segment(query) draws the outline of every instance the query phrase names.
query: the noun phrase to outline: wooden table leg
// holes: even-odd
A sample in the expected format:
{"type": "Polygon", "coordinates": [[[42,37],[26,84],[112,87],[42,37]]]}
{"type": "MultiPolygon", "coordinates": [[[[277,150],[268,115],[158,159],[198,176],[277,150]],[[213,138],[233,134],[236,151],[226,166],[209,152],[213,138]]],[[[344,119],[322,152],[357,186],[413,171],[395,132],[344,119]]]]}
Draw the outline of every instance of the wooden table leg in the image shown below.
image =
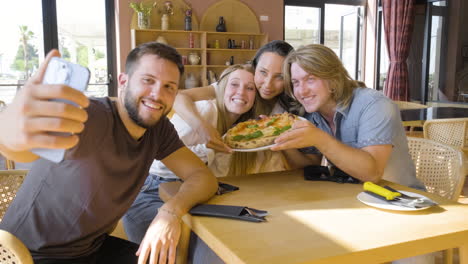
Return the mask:
{"type": "MultiPolygon", "coordinates": [[[[176,261],[177,264],[186,264],[187,262],[190,237],[191,229],[184,221],[182,221],[181,228],[181,234],[178,246],[177,248],[176,261]]],[[[188,215],[183,218],[189,217],[191,217],[188,215]]]]}
{"type": "Polygon", "coordinates": [[[459,247],[459,252],[460,264],[468,264],[468,244],[465,244],[459,247]]]}
{"type": "Polygon", "coordinates": [[[446,264],[453,264],[453,254],[454,250],[452,249],[447,249],[443,251],[443,263],[446,264]]]}

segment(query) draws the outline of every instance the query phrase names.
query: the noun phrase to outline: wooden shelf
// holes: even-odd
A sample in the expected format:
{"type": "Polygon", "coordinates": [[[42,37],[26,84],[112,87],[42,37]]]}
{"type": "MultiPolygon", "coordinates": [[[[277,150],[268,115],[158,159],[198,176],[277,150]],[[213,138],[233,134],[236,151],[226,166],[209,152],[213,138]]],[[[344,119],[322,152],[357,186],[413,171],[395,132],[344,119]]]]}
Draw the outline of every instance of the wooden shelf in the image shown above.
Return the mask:
{"type": "Polygon", "coordinates": [[[206,50],[210,52],[214,51],[217,52],[255,52],[258,50],[256,49],[229,49],[213,48],[207,48],[206,50]]]}
{"type": "Polygon", "coordinates": [[[204,49],[202,48],[182,48],[176,47],[175,46],[176,50],[181,51],[201,51],[204,49]]]}
{"type": "Polygon", "coordinates": [[[210,68],[226,68],[230,66],[231,65],[208,65],[205,67],[210,68]]]}
{"type": "MultiPolygon", "coordinates": [[[[206,78],[208,70],[219,76],[224,69],[228,67],[225,64],[233,55],[235,64],[242,64],[252,60],[257,48],[267,43],[268,39],[266,34],[235,32],[219,32],[197,31],[171,30],[149,29],[132,29],[131,34],[131,44],[133,48],[142,43],[153,41],[162,36],[170,46],[174,47],[183,56],[187,56],[195,51],[201,58],[200,65],[184,65],[186,69],[186,74],[194,74],[200,78],[202,87],[209,84],[206,78]],[[252,39],[255,49],[227,49],[227,45],[229,38],[239,44],[244,40],[247,44],[252,39]],[[194,48],[190,48],[190,36],[192,33],[194,48]],[[213,46],[217,40],[221,48],[208,48],[213,46]]],[[[180,88],[184,88],[185,78],[183,75],[180,88]]]]}

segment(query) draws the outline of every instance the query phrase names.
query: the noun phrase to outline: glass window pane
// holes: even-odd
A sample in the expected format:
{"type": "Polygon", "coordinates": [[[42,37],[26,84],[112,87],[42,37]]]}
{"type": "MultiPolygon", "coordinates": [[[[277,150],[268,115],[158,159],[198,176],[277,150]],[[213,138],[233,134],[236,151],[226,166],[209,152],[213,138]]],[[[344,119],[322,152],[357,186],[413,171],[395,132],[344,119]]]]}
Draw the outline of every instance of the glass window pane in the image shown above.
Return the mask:
{"type": "Polygon", "coordinates": [[[57,13],[58,33],[59,49],[63,57],[68,60],[86,67],[90,70],[90,85],[85,93],[89,96],[97,96],[99,97],[108,95],[108,80],[106,39],[105,0],[57,0],[57,13]]]}
{"type": "Polygon", "coordinates": [[[379,67],[380,71],[379,78],[379,85],[378,90],[383,90],[387,76],[389,68],[389,57],[387,48],[386,44],[384,28],[384,21],[382,18],[382,25],[380,33],[380,44],[381,42],[380,51],[380,63],[379,67]]]}
{"type": "Polygon", "coordinates": [[[320,43],[320,8],[309,7],[293,6],[285,5],[285,41],[291,44],[294,48],[298,48],[300,46],[310,44],[316,44],[320,43]]]}
{"type": "Polygon", "coordinates": [[[0,2],[0,34],[3,38],[0,42],[0,100],[10,104],[16,93],[30,76],[37,70],[39,63],[44,59],[42,15],[42,6],[41,1],[20,0],[14,1],[4,1],[0,2]]]}
{"type": "MultiPolygon", "coordinates": [[[[442,16],[433,15],[432,20],[430,47],[429,69],[428,84],[428,101],[437,101],[441,100],[446,101],[448,100],[444,93],[444,87],[439,86],[441,83],[440,68],[443,63],[441,60],[442,58],[443,47],[445,43],[442,43],[447,40],[443,38],[444,34],[444,23],[446,23],[445,18],[442,16]]],[[[434,6],[445,6],[447,2],[443,1],[433,3],[434,6]]]]}
{"type": "Polygon", "coordinates": [[[356,59],[357,61],[356,51],[360,48],[357,44],[358,33],[357,29],[358,23],[358,7],[354,6],[333,4],[325,4],[325,26],[324,24],[325,31],[324,35],[325,37],[324,44],[328,47],[334,50],[336,54],[340,57],[345,67],[350,75],[355,79],[356,67],[356,59]]]}

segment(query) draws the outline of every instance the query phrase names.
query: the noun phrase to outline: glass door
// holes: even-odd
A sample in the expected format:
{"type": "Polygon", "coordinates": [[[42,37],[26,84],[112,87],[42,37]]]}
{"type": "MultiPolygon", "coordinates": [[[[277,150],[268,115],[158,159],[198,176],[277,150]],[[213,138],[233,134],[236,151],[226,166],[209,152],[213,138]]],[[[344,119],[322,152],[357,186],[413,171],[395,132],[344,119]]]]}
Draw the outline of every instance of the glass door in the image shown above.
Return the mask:
{"type": "Polygon", "coordinates": [[[68,60],[86,67],[90,70],[90,79],[88,87],[85,93],[88,96],[93,96],[100,97],[108,95],[109,76],[107,63],[108,61],[106,31],[106,17],[102,15],[105,14],[105,0],[81,0],[77,1],[63,0],[56,0],[57,6],[58,47],[63,57],[68,60]]]}
{"type": "Polygon", "coordinates": [[[363,5],[363,1],[347,1],[347,4],[340,4],[344,1],[324,0],[310,0],[306,1],[292,0],[285,0],[285,18],[284,30],[285,40],[295,48],[303,45],[312,44],[323,44],[335,51],[342,61],[345,67],[351,76],[356,79],[361,79],[361,49],[363,20],[360,11],[363,5]]]}
{"type": "Polygon", "coordinates": [[[359,55],[361,51],[360,40],[361,30],[360,7],[348,7],[351,12],[342,14],[340,20],[340,32],[339,51],[339,55],[345,67],[351,76],[356,79],[359,79],[360,75],[360,71],[359,67],[360,63],[359,55]]]}
{"type": "Polygon", "coordinates": [[[447,5],[447,1],[439,1],[432,3],[428,3],[428,18],[427,29],[428,33],[426,43],[426,52],[425,56],[427,56],[426,73],[425,83],[427,92],[427,101],[448,101],[445,89],[445,70],[440,70],[445,68],[447,44],[447,5]]]}
{"type": "Polygon", "coordinates": [[[285,40],[289,43],[295,48],[305,45],[310,44],[317,44],[321,43],[320,38],[320,24],[321,8],[300,6],[286,5],[285,8],[285,40]]]}

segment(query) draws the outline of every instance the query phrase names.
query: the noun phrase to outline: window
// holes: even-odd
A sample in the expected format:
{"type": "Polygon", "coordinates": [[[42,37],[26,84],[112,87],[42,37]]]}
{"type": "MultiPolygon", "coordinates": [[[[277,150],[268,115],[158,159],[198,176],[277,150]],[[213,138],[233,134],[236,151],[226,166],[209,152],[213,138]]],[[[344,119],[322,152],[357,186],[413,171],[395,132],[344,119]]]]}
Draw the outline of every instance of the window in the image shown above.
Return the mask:
{"type": "Polygon", "coordinates": [[[342,61],[350,75],[356,79],[361,79],[361,56],[363,17],[362,13],[363,7],[363,1],[323,0],[285,0],[285,19],[284,32],[285,40],[296,48],[303,45],[312,44],[323,44],[335,51],[342,61]]]}
{"type": "Polygon", "coordinates": [[[44,55],[42,17],[41,9],[42,9],[41,1],[19,0],[15,1],[1,2],[0,7],[0,25],[1,23],[0,31],[3,41],[0,41],[0,100],[6,103],[11,102],[17,92],[24,83],[26,79],[30,77],[32,73],[36,71],[40,62],[42,62],[44,55]]]}
{"type": "MultiPolygon", "coordinates": [[[[453,92],[454,87],[446,87],[446,59],[448,35],[447,1],[433,0],[419,0],[416,4],[423,8],[415,8],[415,17],[410,49],[409,56],[407,61],[409,74],[409,87],[410,99],[424,103],[428,102],[452,101],[449,94],[453,92]]],[[[379,90],[383,90],[389,66],[389,58],[387,50],[383,27],[384,23],[382,16],[382,8],[379,0],[378,22],[379,52],[377,58],[376,79],[374,84],[379,90]]]]}
{"type": "Polygon", "coordinates": [[[11,102],[17,92],[31,75],[35,72],[49,50],[53,48],[58,48],[65,59],[89,68],[91,74],[90,83],[85,93],[89,96],[104,96],[116,94],[115,85],[112,79],[116,71],[114,64],[115,53],[114,42],[113,0],[46,0],[40,1],[19,0],[0,4],[0,21],[3,25],[0,32],[8,41],[0,42],[0,100],[7,103],[11,102]]]}

